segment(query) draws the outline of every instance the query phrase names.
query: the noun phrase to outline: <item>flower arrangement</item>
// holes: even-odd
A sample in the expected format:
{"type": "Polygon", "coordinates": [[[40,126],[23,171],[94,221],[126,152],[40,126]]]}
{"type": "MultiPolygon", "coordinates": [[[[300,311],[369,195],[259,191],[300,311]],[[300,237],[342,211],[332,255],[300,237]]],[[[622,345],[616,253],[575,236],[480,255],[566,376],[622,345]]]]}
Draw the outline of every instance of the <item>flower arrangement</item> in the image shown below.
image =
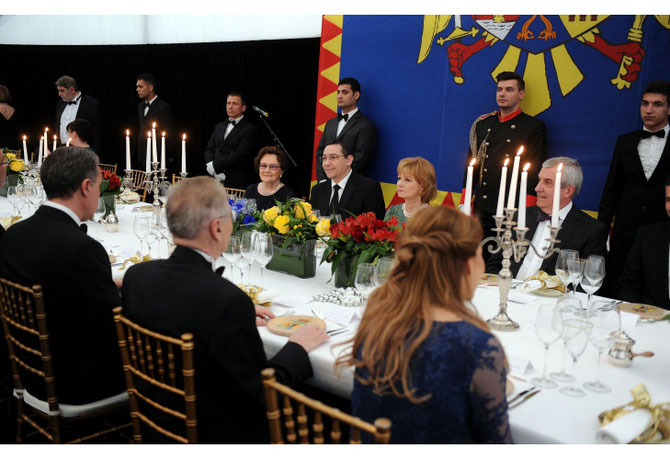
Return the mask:
{"type": "Polygon", "coordinates": [[[260,213],[255,229],[261,232],[283,235],[285,236],[284,247],[294,243],[312,240],[328,235],[329,231],[330,223],[328,219],[320,219],[313,214],[311,204],[298,198],[290,198],[284,203],[277,201],[275,206],[260,213]]]}
{"type": "Polygon", "coordinates": [[[102,179],[100,186],[100,196],[108,196],[117,195],[121,194],[121,180],[117,174],[111,171],[107,170],[101,169],[102,179]]]}
{"type": "Polygon", "coordinates": [[[5,160],[8,164],[7,170],[7,174],[13,174],[17,175],[25,170],[25,164],[23,158],[17,157],[17,153],[11,153],[8,151],[4,153],[5,160]]]}
{"type": "Polygon", "coordinates": [[[256,224],[259,218],[259,214],[256,207],[255,201],[242,198],[237,200],[228,199],[230,206],[234,213],[233,226],[233,232],[250,228],[255,224],[256,224]]]}
{"type": "Polygon", "coordinates": [[[373,262],[380,258],[390,255],[393,251],[398,234],[404,226],[400,226],[396,217],[392,217],[390,221],[378,220],[373,212],[368,212],[355,217],[350,217],[343,221],[330,227],[330,239],[326,242],[327,247],[324,251],[322,261],[328,261],[332,263],[332,273],[335,274],[340,263],[344,260],[347,279],[353,275],[360,263],[373,262]],[[350,262],[357,257],[355,264],[350,262]]]}

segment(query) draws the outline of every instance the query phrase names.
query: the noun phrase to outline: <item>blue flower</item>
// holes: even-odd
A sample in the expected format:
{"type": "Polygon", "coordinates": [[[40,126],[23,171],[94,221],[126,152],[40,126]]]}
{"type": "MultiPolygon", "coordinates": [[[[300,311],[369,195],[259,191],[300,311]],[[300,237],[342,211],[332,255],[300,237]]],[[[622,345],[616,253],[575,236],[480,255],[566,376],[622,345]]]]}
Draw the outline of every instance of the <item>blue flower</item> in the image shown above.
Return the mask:
{"type": "Polygon", "coordinates": [[[251,224],[256,223],[256,221],[253,217],[252,215],[245,215],[243,219],[242,224],[246,225],[250,225],[251,224]]]}

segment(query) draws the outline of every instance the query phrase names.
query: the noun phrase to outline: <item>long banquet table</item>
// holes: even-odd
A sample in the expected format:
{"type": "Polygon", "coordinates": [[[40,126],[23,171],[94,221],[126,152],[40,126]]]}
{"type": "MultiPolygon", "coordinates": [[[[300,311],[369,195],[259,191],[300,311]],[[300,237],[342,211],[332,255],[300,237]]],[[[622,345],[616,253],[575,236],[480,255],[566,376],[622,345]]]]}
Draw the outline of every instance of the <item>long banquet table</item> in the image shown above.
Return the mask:
{"type": "MultiPolygon", "coordinates": [[[[612,388],[611,393],[599,394],[586,391],[586,397],[572,398],[559,393],[558,389],[544,389],[534,397],[508,412],[514,441],[518,443],[594,443],[599,425],[597,419],[598,413],[632,401],[630,389],[643,382],[651,394],[653,404],[670,400],[670,347],[667,342],[670,331],[670,321],[652,323],[639,323],[626,331],[636,342],[634,352],[650,350],[657,354],[652,358],[635,358],[629,368],[617,367],[609,363],[604,352],[600,370],[600,380],[612,388]]],[[[534,333],[534,323],[538,304],[557,301],[553,298],[536,296],[536,300],[526,304],[509,303],[508,314],[522,326],[515,332],[493,332],[501,340],[512,367],[512,374],[527,381],[542,373],[544,350],[534,333]],[[521,370],[514,365],[528,362],[532,363],[532,368],[521,370]]],[[[357,324],[355,320],[349,325],[349,332],[335,336],[309,354],[315,375],[308,383],[327,391],[348,398],[353,386],[353,370],[348,368],[335,372],[334,365],[336,355],[343,350],[342,343],[353,337],[357,324]]],[[[330,265],[318,266],[315,278],[303,279],[265,269],[261,283],[258,265],[251,269],[252,283],[274,291],[289,304],[297,299],[328,292],[334,288],[330,275],[330,265]]],[[[100,241],[108,251],[118,252],[124,249],[139,249],[139,241],[133,234],[133,216],[150,214],[131,211],[136,205],[129,205],[118,211],[120,226],[118,233],[107,233],[102,224],[89,222],[89,234],[100,241]]],[[[483,319],[496,315],[498,307],[498,287],[478,287],[473,302],[483,319]]],[[[312,314],[311,309],[324,316],[337,306],[329,303],[299,301],[289,307],[274,305],[270,308],[277,316],[291,309],[297,314],[312,314]]],[[[578,385],[595,378],[597,351],[589,344],[577,364],[578,385]]],[[[271,358],[286,342],[288,338],[270,333],[266,327],[260,327],[259,332],[267,356],[271,358]]],[[[562,361],[563,346],[560,340],[549,348],[549,372],[559,371],[562,361]]],[[[6,198],[0,198],[0,216],[8,216],[10,207],[6,198]]],[[[531,385],[514,378],[515,393],[531,385]]],[[[239,272],[227,269],[225,275],[239,282],[239,272]]],[[[122,278],[124,272],[115,265],[112,269],[115,278],[122,278]]],[[[365,307],[349,307],[361,317],[365,307]]],[[[328,328],[342,327],[326,318],[328,328]]],[[[166,246],[161,246],[161,255],[166,256],[166,246]]]]}

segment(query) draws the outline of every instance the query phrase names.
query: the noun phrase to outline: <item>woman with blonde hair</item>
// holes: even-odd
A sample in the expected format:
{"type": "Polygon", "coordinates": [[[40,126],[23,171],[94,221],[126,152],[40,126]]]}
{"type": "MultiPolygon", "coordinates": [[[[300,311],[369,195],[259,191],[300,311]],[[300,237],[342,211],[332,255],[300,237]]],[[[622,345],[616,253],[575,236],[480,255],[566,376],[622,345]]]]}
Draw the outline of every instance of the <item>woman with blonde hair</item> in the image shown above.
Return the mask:
{"type": "Polygon", "coordinates": [[[511,442],[507,413],[506,391],[506,360],[501,344],[469,303],[484,271],[481,246],[482,230],[478,221],[450,208],[434,206],[419,210],[399,236],[395,256],[395,264],[386,283],[371,293],[350,353],[339,358],[337,365],[355,365],[355,382],[352,398],[353,414],[370,422],[379,417],[386,417],[392,420],[392,443],[442,443],[511,442]]]}
{"type": "Polygon", "coordinates": [[[404,203],[394,205],[389,208],[385,215],[384,220],[389,221],[394,215],[400,223],[404,222],[416,212],[420,209],[429,205],[429,202],[435,198],[437,194],[435,169],[429,161],[421,157],[410,157],[400,160],[397,169],[397,193],[400,198],[404,199],[404,203]]]}

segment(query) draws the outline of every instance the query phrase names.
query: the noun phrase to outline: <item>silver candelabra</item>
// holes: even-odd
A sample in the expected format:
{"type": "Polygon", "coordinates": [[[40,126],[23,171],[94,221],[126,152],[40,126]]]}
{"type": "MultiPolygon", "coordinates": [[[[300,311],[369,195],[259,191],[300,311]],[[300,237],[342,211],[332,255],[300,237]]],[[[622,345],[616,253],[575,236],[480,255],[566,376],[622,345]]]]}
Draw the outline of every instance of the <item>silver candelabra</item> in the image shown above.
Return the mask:
{"type": "Polygon", "coordinates": [[[492,329],[503,331],[511,331],[519,329],[519,324],[512,320],[507,313],[507,301],[513,277],[509,268],[511,264],[510,260],[512,256],[517,263],[521,261],[526,254],[529,246],[540,258],[547,259],[555,252],[561,251],[553,246],[560,241],[555,238],[561,227],[550,226],[550,236],[546,240],[549,245],[545,255],[541,255],[531,242],[525,238],[528,228],[515,227],[516,223],[513,219],[517,209],[513,208],[505,208],[505,216],[494,216],[496,228],[492,229],[496,232],[496,236],[492,236],[484,239],[481,244],[483,248],[487,243],[491,243],[485,248],[492,254],[502,251],[502,268],[499,273],[499,283],[500,299],[499,310],[496,316],[487,320],[492,329]],[[512,237],[512,228],[516,233],[516,241],[512,237]]]}
{"type": "Polygon", "coordinates": [[[145,180],[146,188],[152,191],[153,196],[152,209],[154,216],[154,221],[156,226],[160,226],[161,204],[158,198],[159,192],[159,187],[166,182],[166,168],[158,168],[159,162],[151,162],[152,172],[147,175],[145,180]],[[160,176],[158,175],[160,170],[160,176]],[[153,175],[153,178],[150,176],[153,175]]]}

